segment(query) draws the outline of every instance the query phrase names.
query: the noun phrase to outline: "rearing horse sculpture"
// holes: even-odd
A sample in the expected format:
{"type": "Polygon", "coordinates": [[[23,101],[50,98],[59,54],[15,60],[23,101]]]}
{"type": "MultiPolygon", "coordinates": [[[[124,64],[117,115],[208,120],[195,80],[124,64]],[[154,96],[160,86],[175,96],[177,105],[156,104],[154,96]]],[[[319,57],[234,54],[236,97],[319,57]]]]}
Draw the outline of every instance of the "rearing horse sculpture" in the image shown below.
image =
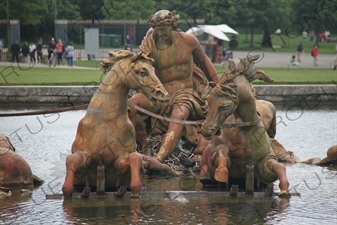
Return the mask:
{"type": "Polygon", "coordinates": [[[260,56],[251,56],[240,60],[240,63],[236,66],[234,62],[230,61],[227,69],[221,78],[219,83],[209,92],[214,97],[206,119],[202,125],[201,132],[205,139],[212,139],[217,132],[221,129],[221,139],[216,137],[209,148],[206,148],[202,157],[202,165],[200,179],[213,178],[220,182],[228,182],[228,177],[243,178],[246,176],[246,165],[250,164],[254,166],[255,173],[259,175],[262,182],[269,183],[279,179],[280,196],[289,196],[289,184],[286,173],[286,169],[284,165],[278,162],[272,147],[272,144],[257,112],[255,101],[250,85],[250,81],[257,79],[270,82],[272,81],[264,72],[259,70],[255,71],[253,65],[260,56]]]}
{"type": "Polygon", "coordinates": [[[72,145],[72,154],[66,157],[66,175],[64,184],[62,190],[65,196],[71,196],[74,190],[74,182],[78,179],[77,174],[87,175],[90,183],[96,184],[96,169],[98,165],[104,165],[106,180],[105,182],[106,186],[115,186],[118,180],[120,186],[129,186],[131,190],[131,196],[135,197],[139,196],[141,185],[141,173],[144,157],[136,151],[135,130],[131,122],[128,117],[128,102],[127,104],[129,90],[132,89],[142,92],[146,96],[162,101],[168,101],[168,94],[157,77],[152,66],[154,60],[141,53],[136,54],[123,50],[118,52],[109,52],[110,59],[103,59],[101,63],[101,69],[105,72],[105,77],[92,98],[89,105],[85,116],[79,121],[76,137],[72,145]]]}

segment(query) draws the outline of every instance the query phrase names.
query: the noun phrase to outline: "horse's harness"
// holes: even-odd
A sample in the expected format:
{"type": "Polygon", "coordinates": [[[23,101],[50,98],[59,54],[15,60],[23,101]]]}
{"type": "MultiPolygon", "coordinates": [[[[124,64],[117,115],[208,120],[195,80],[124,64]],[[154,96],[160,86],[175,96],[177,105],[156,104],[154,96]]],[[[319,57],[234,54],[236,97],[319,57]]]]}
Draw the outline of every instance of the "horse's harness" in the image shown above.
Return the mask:
{"type": "Polygon", "coordinates": [[[257,111],[258,115],[259,118],[257,120],[245,122],[238,123],[228,124],[225,123],[220,126],[220,129],[226,128],[230,129],[231,128],[239,127],[252,126],[257,124],[261,121],[262,117],[257,111]]]}

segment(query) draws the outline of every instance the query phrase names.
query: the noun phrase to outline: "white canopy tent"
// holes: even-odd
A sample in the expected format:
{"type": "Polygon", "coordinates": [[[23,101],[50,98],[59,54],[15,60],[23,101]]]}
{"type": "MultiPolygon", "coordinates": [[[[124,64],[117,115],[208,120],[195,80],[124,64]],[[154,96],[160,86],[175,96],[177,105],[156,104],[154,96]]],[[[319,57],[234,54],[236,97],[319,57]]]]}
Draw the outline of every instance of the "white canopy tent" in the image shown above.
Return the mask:
{"type": "Polygon", "coordinates": [[[230,40],[226,35],[225,33],[238,34],[235,30],[229,27],[229,26],[225,24],[221,24],[219,25],[198,25],[198,27],[193,27],[186,31],[186,33],[188,33],[192,34],[196,36],[200,35],[204,33],[207,33],[219,39],[226,41],[230,41],[230,40]]]}
{"type": "Polygon", "coordinates": [[[216,25],[216,27],[220,29],[222,32],[227,33],[238,35],[239,33],[227,25],[225,24],[219,24],[221,25],[216,25]]]}

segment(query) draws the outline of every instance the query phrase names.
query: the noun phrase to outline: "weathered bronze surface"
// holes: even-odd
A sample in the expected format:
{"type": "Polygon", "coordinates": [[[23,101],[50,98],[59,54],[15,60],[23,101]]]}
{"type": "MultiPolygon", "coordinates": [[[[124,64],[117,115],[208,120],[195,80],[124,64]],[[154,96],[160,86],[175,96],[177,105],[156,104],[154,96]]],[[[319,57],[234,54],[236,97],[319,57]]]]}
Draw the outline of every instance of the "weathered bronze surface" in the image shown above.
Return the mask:
{"type": "MultiPolygon", "coordinates": [[[[183,32],[177,28],[178,14],[166,10],[162,10],[155,13],[148,21],[151,26],[143,40],[140,46],[140,51],[144,52],[154,59],[154,66],[156,75],[169,93],[170,101],[165,103],[153,102],[140,93],[133,96],[129,101],[135,104],[150,111],[167,117],[174,120],[181,121],[187,120],[192,121],[205,119],[208,108],[208,101],[202,94],[207,87],[209,81],[218,81],[218,76],[214,67],[202,48],[197,38],[193,35],[183,32]]],[[[142,149],[147,143],[147,138],[149,134],[158,133],[167,133],[156,157],[161,162],[171,154],[182,136],[191,143],[196,145],[198,138],[198,125],[184,125],[178,122],[169,122],[153,118],[150,124],[146,122],[142,117],[136,114],[136,109],[131,107],[130,118],[136,128],[137,140],[142,149]]]]}
{"type": "Polygon", "coordinates": [[[88,107],[86,115],[79,121],[76,137],[72,145],[72,154],[67,157],[66,162],[66,177],[62,189],[64,196],[71,196],[74,191],[74,184],[82,182],[87,175],[90,185],[96,184],[96,171],[97,165],[101,163],[104,167],[106,176],[105,185],[110,187],[121,186],[128,186],[131,190],[131,196],[135,197],[139,196],[142,183],[141,179],[144,166],[161,170],[170,169],[158,163],[158,161],[140,154],[136,152],[135,130],[131,122],[128,117],[128,107],[127,103],[129,90],[133,89],[142,93],[147,97],[162,101],[168,100],[168,93],[155,75],[153,65],[152,67],[153,60],[141,52],[137,54],[123,50],[118,52],[109,52],[110,58],[101,60],[101,68],[105,75],[103,80],[98,89],[92,98],[88,107]]]}
{"type": "Polygon", "coordinates": [[[250,56],[243,59],[236,65],[233,61],[229,61],[227,69],[221,78],[219,83],[210,91],[212,98],[212,103],[206,119],[202,125],[201,132],[205,139],[212,140],[210,145],[203,151],[200,180],[212,178],[220,182],[227,182],[229,177],[245,178],[246,174],[246,165],[250,164],[254,165],[256,174],[258,175],[262,182],[269,183],[279,179],[280,195],[287,195],[289,192],[289,183],[286,174],[286,169],[284,165],[278,162],[269,137],[257,111],[255,98],[251,90],[250,81],[257,79],[270,82],[273,81],[262,71],[254,69],[254,63],[260,56],[250,56]],[[221,138],[215,136],[223,123],[228,124],[233,124],[232,128],[223,128],[221,131],[221,138]]]}

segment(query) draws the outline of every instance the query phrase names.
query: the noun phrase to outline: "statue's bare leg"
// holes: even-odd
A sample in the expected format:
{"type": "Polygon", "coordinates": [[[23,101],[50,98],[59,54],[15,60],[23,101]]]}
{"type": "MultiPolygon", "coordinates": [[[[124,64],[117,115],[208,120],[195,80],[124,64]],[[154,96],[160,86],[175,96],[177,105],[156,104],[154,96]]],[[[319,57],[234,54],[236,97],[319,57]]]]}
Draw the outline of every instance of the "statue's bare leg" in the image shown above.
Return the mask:
{"type": "Polygon", "coordinates": [[[159,162],[156,158],[145,155],[143,155],[143,164],[144,168],[149,170],[151,171],[155,171],[167,176],[176,176],[180,175],[180,173],[172,169],[172,168],[165,164],[159,162]]]}
{"type": "MultiPolygon", "coordinates": [[[[163,143],[159,151],[156,156],[157,159],[161,162],[163,162],[166,158],[170,156],[174,149],[177,145],[182,135],[183,130],[184,126],[183,124],[174,122],[170,122],[168,128],[167,132],[163,140],[163,143]]],[[[189,110],[187,107],[180,105],[182,106],[178,106],[174,107],[171,113],[171,119],[174,119],[180,121],[187,120],[187,119],[189,115],[189,110]]]]}
{"type": "Polygon", "coordinates": [[[79,151],[78,151],[66,157],[66,174],[65,181],[63,185],[62,190],[63,194],[67,197],[71,197],[74,191],[74,187],[75,173],[81,173],[85,174],[87,169],[86,161],[86,157],[84,153],[79,151]]]}

